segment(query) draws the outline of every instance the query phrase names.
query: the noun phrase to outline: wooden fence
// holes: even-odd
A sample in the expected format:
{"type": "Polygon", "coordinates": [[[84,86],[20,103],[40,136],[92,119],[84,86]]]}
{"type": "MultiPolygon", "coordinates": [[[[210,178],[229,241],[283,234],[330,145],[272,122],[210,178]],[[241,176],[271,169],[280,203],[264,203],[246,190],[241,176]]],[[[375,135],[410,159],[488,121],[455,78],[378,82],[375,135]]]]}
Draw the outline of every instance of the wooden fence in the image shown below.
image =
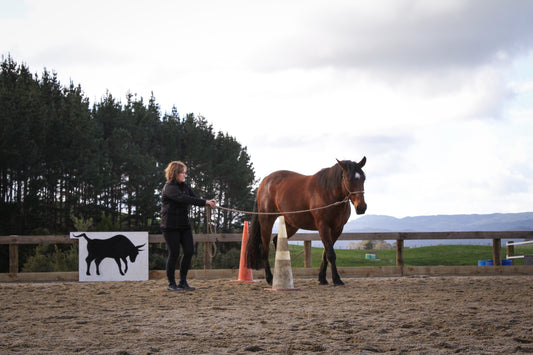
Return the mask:
{"type": "MultiPolygon", "coordinates": [[[[533,266],[525,266],[501,267],[501,239],[533,239],[533,231],[485,231],[481,232],[400,232],[378,233],[343,233],[338,240],[396,240],[396,267],[362,267],[338,268],[344,276],[374,276],[425,274],[495,274],[508,273],[533,274],[533,266]],[[477,239],[492,240],[494,266],[485,267],[469,266],[410,267],[404,267],[404,240],[446,240],[477,239]]],[[[11,235],[9,236],[0,236],[0,244],[9,244],[9,274],[0,274],[0,281],[17,281],[78,280],[78,272],[45,273],[18,273],[18,244],[77,244],[78,240],[65,235],[25,236],[11,235]]],[[[312,241],[320,241],[319,235],[315,233],[298,233],[290,238],[290,241],[304,241],[304,269],[295,269],[295,276],[314,276],[318,271],[312,268],[311,249],[312,241]]],[[[207,243],[218,242],[241,242],[242,234],[195,234],[195,242],[207,243]]],[[[206,278],[229,277],[237,276],[237,270],[190,270],[191,277],[206,278]]],[[[148,243],[164,243],[163,235],[159,234],[150,234],[148,243]]],[[[164,277],[164,271],[158,270],[150,270],[150,278],[159,278],[164,277]]]]}

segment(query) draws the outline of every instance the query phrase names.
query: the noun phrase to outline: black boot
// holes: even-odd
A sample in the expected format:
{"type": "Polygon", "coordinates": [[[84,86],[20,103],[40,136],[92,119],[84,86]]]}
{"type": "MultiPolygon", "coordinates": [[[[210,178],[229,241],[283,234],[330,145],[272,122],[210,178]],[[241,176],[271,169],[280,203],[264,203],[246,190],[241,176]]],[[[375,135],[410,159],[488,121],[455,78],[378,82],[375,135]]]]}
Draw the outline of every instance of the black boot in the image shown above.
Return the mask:
{"type": "Polygon", "coordinates": [[[172,291],[183,291],[184,289],[185,288],[181,287],[174,282],[175,283],[169,283],[167,290],[172,291]]]}
{"type": "Polygon", "coordinates": [[[183,289],[183,290],[187,290],[190,291],[195,290],[195,287],[191,286],[186,282],[188,281],[180,281],[180,282],[177,287],[179,287],[183,289]]]}

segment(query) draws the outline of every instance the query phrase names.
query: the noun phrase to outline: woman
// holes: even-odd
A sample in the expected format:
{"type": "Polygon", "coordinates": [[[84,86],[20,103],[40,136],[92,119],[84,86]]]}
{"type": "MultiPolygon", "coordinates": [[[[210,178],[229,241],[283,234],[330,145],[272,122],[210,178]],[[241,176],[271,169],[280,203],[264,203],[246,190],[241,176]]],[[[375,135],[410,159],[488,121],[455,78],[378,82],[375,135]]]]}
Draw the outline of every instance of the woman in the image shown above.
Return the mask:
{"type": "Polygon", "coordinates": [[[188,216],[190,205],[216,207],[216,201],[203,199],[196,196],[192,190],[185,182],[187,168],[185,164],[179,161],[174,161],[168,164],[165,170],[166,182],[162,190],[161,228],[164,236],[169,254],[166,265],[166,270],[168,281],[168,290],[173,291],[194,290],[195,288],[188,285],[186,278],[194,251],[193,238],[192,231],[188,216]],[[180,248],[180,243],[183,249],[183,256],[180,268],[180,281],[176,285],[175,276],[175,269],[177,264],[180,248]]]}

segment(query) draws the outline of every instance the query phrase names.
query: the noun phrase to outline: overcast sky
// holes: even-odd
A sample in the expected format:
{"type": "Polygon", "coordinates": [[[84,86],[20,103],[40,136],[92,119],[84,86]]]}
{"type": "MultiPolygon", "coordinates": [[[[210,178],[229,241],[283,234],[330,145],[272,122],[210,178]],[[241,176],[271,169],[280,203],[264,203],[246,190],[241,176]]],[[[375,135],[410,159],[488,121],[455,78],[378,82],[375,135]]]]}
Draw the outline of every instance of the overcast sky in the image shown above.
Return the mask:
{"type": "Polygon", "coordinates": [[[57,73],[62,85],[79,84],[91,102],[99,101],[107,91],[124,103],[127,91],[148,100],[152,92],[164,113],[175,105],[180,114],[193,113],[204,116],[217,130],[233,135],[249,151],[258,179],[276,170],[287,169],[310,175],[334,164],[336,158],[358,161],[365,156],[367,214],[384,214],[400,217],[420,215],[533,211],[533,1],[511,0],[369,1],[230,1],[100,1],[0,0],[0,54],[10,54],[17,63],[23,63],[40,76],[44,68],[57,73]]]}

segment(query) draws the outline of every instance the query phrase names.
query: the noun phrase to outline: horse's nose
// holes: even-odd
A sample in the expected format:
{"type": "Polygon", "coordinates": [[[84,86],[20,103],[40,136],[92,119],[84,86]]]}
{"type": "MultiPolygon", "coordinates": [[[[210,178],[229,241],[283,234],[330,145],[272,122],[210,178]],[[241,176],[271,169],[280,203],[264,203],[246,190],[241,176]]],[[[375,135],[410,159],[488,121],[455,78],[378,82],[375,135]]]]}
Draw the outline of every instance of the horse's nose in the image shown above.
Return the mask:
{"type": "Polygon", "coordinates": [[[356,209],[356,213],[359,214],[357,215],[364,214],[367,208],[367,207],[366,203],[362,203],[364,204],[359,204],[356,209]]]}

